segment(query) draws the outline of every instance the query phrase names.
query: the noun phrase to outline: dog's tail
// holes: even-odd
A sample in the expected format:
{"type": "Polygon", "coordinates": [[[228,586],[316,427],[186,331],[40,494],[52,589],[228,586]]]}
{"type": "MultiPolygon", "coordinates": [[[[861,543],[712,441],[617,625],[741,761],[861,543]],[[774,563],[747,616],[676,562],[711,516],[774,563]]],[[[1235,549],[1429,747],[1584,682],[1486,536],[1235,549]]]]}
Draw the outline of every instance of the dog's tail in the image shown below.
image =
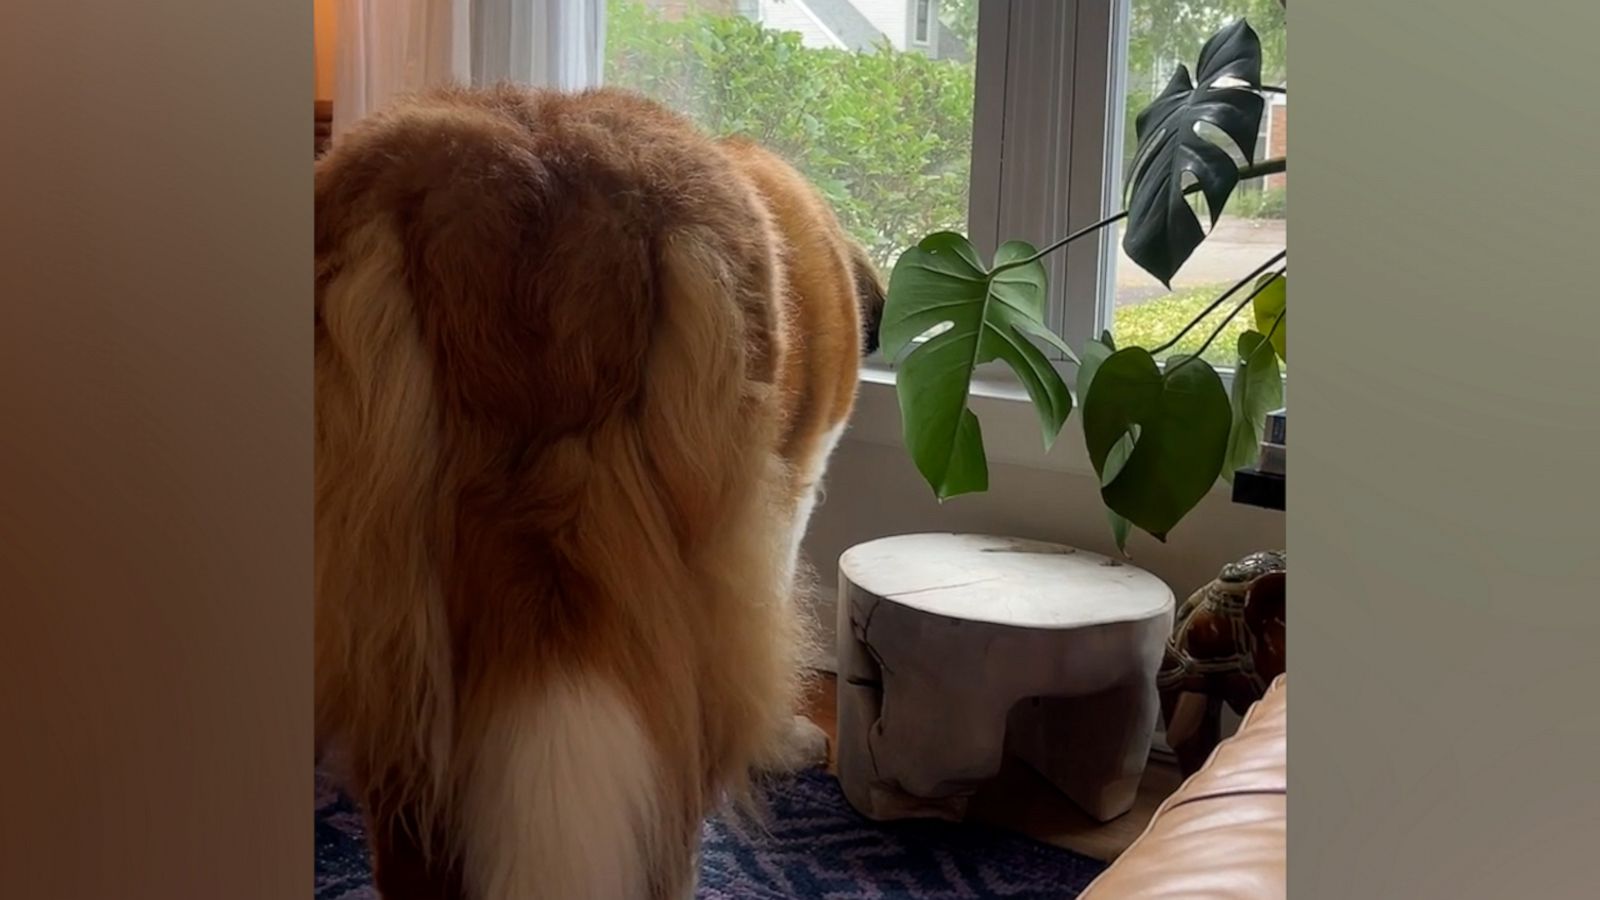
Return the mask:
{"type": "MultiPolygon", "coordinates": [[[[756,374],[748,312],[739,308],[741,283],[750,283],[720,233],[686,226],[668,230],[636,271],[612,255],[610,298],[634,275],[655,282],[652,302],[629,312],[652,327],[639,346],[641,383],[634,400],[574,438],[557,438],[533,456],[518,493],[571,519],[554,533],[565,578],[536,601],[582,622],[549,623],[571,631],[570,639],[553,644],[539,680],[474,687],[481,730],[467,722],[460,805],[463,864],[475,897],[568,900],[675,900],[688,894],[702,817],[720,795],[741,792],[749,767],[772,752],[791,711],[797,640],[783,564],[787,536],[768,486],[780,484],[769,384],[756,374]]],[[[617,367],[567,370],[568,390],[595,396],[616,386],[617,367]]],[[[590,299],[576,291],[562,296],[576,303],[590,299]]],[[[616,315],[591,306],[583,315],[616,315]]]]}
{"type": "Polygon", "coordinates": [[[460,807],[462,864],[473,897],[497,900],[528,898],[595,900],[663,897],[686,877],[685,861],[673,866],[673,853],[687,850],[661,823],[672,818],[663,784],[666,771],[630,697],[601,676],[572,672],[550,681],[528,695],[522,703],[500,707],[475,745],[460,807]]]}
{"type": "Polygon", "coordinates": [[[770,486],[778,485],[776,374],[781,361],[781,267],[763,210],[712,146],[636,100],[491,93],[420,98],[345,138],[319,165],[317,185],[317,661],[319,729],[342,736],[371,804],[393,806],[422,835],[440,835],[472,898],[633,900],[683,894],[705,805],[731,789],[788,725],[797,667],[784,524],[770,486]],[[663,129],[660,142],[606,133],[617,120],[663,129]],[[548,150],[556,133],[583,145],[548,150]]]}

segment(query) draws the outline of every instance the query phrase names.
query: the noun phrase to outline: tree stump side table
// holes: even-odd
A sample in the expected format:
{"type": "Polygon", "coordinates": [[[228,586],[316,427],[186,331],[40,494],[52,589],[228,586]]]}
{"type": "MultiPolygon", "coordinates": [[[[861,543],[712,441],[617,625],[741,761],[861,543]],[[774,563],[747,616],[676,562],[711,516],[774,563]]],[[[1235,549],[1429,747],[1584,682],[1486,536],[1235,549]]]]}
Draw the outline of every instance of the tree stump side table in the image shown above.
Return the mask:
{"type": "Polygon", "coordinates": [[[1132,808],[1160,711],[1155,680],[1173,623],[1174,595],[1165,583],[1141,569],[1103,556],[1056,544],[977,535],[919,534],[884,538],[853,547],[840,557],[838,619],[838,771],[847,798],[860,813],[877,820],[923,817],[961,819],[974,792],[999,772],[1006,753],[1026,762],[1098,821],[1109,821],[1132,808]]]}

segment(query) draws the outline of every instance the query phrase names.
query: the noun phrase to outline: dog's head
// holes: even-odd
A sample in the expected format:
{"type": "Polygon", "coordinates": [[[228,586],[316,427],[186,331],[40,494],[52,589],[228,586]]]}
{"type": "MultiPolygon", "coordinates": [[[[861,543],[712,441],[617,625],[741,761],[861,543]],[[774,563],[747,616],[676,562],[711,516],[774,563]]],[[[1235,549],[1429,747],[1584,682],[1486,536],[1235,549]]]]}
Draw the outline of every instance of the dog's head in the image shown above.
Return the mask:
{"type": "Polygon", "coordinates": [[[862,355],[866,356],[876,352],[879,346],[879,336],[886,296],[886,291],[877,267],[860,245],[854,241],[850,241],[850,262],[860,313],[862,332],[862,355]]]}

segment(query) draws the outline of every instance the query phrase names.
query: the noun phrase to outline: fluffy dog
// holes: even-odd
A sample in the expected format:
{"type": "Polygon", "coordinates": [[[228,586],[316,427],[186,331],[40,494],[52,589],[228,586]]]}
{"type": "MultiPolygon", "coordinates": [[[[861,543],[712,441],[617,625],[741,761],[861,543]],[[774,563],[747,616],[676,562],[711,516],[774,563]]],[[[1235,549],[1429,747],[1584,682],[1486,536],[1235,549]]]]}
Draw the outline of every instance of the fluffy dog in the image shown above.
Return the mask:
{"type": "Polygon", "coordinates": [[[815,752],[816,728],[796,721],[803,639],[794,602],[800,544],[824,467],[854,403],[860,357],[869,350],[884,296],[873,268],[817,193],[789,166],[751,143],[709,140],[680,117],[631,94],[607,90],[570,94],[499,88],[429,92],[372,117],[338,142],[316,168],[316,709],[319,744],[338,748],[350,789],[367,813],[379,889],[385,896],[501,900],[681,900],[693,894],[700,822],[719,803],[747,792],[751,772],[788,768],[815,752]]]}

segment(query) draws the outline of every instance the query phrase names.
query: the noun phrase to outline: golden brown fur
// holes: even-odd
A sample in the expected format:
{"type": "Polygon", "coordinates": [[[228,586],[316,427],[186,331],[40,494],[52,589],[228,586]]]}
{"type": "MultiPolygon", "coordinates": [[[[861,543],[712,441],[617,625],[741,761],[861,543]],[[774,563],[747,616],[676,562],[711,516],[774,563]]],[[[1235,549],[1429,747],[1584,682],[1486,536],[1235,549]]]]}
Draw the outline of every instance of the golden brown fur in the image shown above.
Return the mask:
{"type": "Polygon", "coordinates": [[[852,409],[859,361],[883,298],[875,274],[815,192],[787,165],[749,143],[714,143],[662,108],[618,91],[565,95],[507,88],[425,94],[366,121],[319,161],[316,174],[317,592],[317,722],[319,739],[336,747],[369,818],[380,888],[386,896],[557,897],[609,892],[656,899],[688,895],[700,818],[755,768],[780,764],[797,695],[801,638],[794,609],[795,547],[833,439],[852,409]],[[615,809],[576,808],[560,793],[593,774],[596,785],[643,783],[648,798],[618,788],[615,809]],[[590,871],[585,840],[599,859],[623,860],[621,876],[590,871]]]}

